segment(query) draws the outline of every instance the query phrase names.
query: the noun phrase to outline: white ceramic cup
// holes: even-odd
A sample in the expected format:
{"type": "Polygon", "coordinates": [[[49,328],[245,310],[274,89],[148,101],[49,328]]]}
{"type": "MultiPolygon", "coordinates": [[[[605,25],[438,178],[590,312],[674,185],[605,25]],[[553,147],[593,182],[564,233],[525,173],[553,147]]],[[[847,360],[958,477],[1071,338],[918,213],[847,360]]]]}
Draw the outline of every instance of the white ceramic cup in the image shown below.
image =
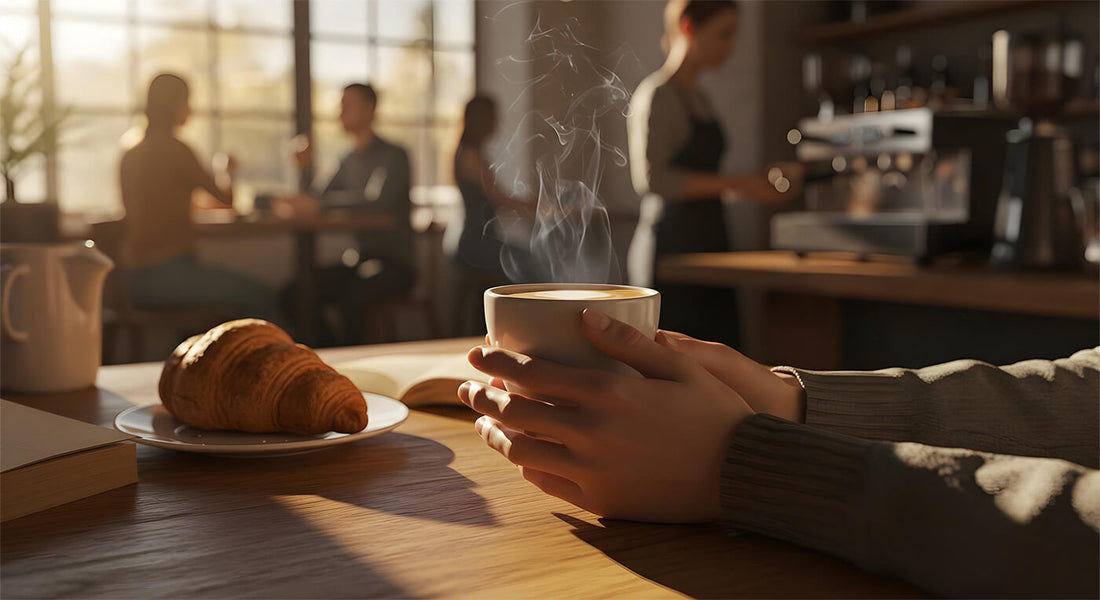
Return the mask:
{"type": "Polygon", "coordinates": [[[508,285],[491,288],[484,293],[486,322],[490,344],[506,349],[576,367],[637,375],[636,371],[600,352],[581,332],[581,314],[587,308],[592,308],[637,328],[645,337],[654,338],[658,327],[661,295],[653,289],[621,285],[589,284],[554,284],[542,283],[508,285]],[[586,292],[611,292],[615,290],[626,290],[639,295],[630,297],[584,298],[586,292]],[[557,298],[520,297],[516,294],[548,291],[565,291],[557,298]]]}

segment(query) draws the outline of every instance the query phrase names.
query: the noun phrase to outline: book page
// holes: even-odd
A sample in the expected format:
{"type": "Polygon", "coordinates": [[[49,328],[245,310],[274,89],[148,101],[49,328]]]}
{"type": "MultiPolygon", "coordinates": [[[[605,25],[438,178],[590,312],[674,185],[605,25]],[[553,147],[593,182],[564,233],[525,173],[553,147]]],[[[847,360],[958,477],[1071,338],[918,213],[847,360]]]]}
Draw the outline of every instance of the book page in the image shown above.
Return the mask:
{"type": "Polygon", "coordinates": [[[408,354],[370,357],[333,365],[336,370],[347,377],[361,390],[379,394],[400,400],[409,405],[438,404],[458,404],[457,389],[466,380],[487,382],[487,377],[469,365],[464,353],[408,354]]]}
{"type": "Polygon", "coordinates": [[[0,473],[61,456],[130,439],[134,437],[117,431],[75,420],[0,399],[0,473]]]}

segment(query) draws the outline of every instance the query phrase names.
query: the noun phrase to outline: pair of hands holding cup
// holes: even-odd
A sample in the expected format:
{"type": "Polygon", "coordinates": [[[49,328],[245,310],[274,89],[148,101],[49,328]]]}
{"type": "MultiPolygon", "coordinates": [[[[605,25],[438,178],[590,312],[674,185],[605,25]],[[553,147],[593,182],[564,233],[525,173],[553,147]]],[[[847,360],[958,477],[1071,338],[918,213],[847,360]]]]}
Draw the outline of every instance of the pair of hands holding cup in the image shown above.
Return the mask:
{"type": "Polygon", "coordinates": [[[474,425],[486,443],[520,468],[523,477],[544,491],[603,517],[660,522],[705,522],[720,519],[719,487],[722,464],[733,429],[753,412],[764,412],[792,420],[803,420],[804,392],[794,377],[777,374],[723,344],[706,342],[678,333],[661,331],[651,340],[636,329],[589,308],[582,314],[582,332],[598,350],[638,371],[644,378],[567,366],[487,345],[472,349],[467,358],[474,367],[491,377],[489,386],[470,381],[458,390],[461,401],[483,415],[474,425]]]}

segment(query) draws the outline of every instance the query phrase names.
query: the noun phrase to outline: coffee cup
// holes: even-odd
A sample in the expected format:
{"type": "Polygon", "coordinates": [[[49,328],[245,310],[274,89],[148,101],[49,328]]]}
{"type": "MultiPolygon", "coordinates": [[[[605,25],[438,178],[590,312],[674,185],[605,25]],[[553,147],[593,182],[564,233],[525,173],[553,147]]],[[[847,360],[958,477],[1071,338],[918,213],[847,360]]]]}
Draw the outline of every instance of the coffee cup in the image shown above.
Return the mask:
{"type": "Polygon", "coordinates": [[[509,350],[575,367],[608,371],[637,376],[638,372],[600,352],[584,335],[581,329],[581,314],[586,309],[594,309],[634,327],[650,339],[655,336],[659,322],[660,294],[652,289],[622,285],[598,284],[506,284],[489,289],[484,294],[486,322],[490,344],[509,350]]]}

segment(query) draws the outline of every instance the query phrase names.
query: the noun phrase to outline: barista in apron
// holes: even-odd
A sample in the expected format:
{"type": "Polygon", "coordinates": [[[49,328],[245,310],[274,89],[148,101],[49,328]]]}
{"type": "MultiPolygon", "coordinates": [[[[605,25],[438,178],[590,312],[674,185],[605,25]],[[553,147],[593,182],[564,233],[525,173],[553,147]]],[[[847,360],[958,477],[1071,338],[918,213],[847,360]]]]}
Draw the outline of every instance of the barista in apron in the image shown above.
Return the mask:
{"type": "MultiPolygon", "coordinates": [[[[740,11],[734,0],[670,0],[666,9],[666,47],[669,56],[663,67],[640,83],[633,97],[628,122],[632,179],[643,201],[638,227],[628,261],[632,284],[652,285],[662,293],[661,327],[736,346],[738,342],[737,303],[732,290],[665,284],[656,278],[656,265],[661,257],[672,254],[729,251],[725,217],[721,197],[726,190],[762,202],[786,200],[789,195],[779,191],[763,174],[733,177],[718,173],[725,145],[723,130],[698,88],[699,73],[722,66],[732,50],[740,11]]],[[[783,190],[788,190],[791,180],[784,181],[783,190]]]]}
{"type": "MultiPolygon", "coordinates": [[[[724,212],[721,197],[715,196],[710,198],[666,202],[660,219],[655,226],[655,248],[652,269],[652,280],[662,294],[662,310],[661,327],[709,340],[719,341],[737,347],[739,340],[736,297],[733,290],[660,283],[656,275],[656,264],[663,255],[703,252],[723,252],[729,249],[724,212]]],[[[720,123],[713,118],[705,118],[691,114],[690,119],[690,133],[687,143],[672,159],[671,166],[687,171],[717,173],[726,144],[720,123]]]]}

